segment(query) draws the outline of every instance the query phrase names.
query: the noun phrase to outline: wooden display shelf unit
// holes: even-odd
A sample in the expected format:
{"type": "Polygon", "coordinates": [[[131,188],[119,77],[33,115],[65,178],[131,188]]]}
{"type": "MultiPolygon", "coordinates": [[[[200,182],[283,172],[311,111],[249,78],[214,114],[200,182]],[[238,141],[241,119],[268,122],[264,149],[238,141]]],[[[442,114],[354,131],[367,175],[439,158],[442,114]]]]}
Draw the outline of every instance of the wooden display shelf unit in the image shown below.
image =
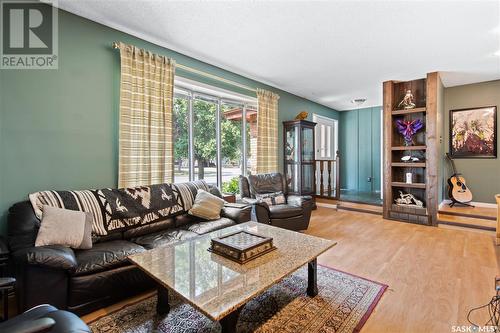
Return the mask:
{"type": "Polygon", "coordinates": [[[419,108],[410,109],[400,110],[394,110],[391,112],[393,116],[396,115],[402,115],[416,113],[424,113],[426,112],[426,108],[425,107],[421,107],[419,108]]]}
{"type": "Polygon", "coordinates": [[[391,218],[397,220],[404,220],[412,223],[423,224],[427,224],[428,220],[427,209],[425,208],[415,207],[403,206],[395,204],[392,204],[390,215],[391,218]]]}
{"type": "Polygon", "coordinates": [[[426,184],[424,183],[411,183],[411,184],[403,182],[392,182],[391,185],[392,187],[411,188],[419,188],[424,189],[426,188],[426,184]]]}
{"type": "Polygon", "coordinates": [[[394,162],[390,165],[392,165],[392,167],[396,167],[411,168],[424,168],[426,167],[426,163],[424,162],[406,162],[408,163],[402,162],[394,162]]]}
{"type": "Polygon", "coordinates": [[[413,146],[395,146],[391,147],[391,150],[397,150],[401,151],[408,150],[408,151],[413,150],[426,150],[427,148],[427,146],[423,145],[415,145],[413,146]]]}
{"type": "Polygon", "coordinates": [[[439,94],[438,90],[442,87],[438,72],[428,73],[425,78],[409,81],[386,81],[383,85],[383,96],[384,155],[384,193],[383,216],[387,219],[426,225],[437,225],[438,191],[438,163],[439,149],[438,120],[439,94]],[[414,144],[406,147],[403,136],[397,131],[395,124],[396,119],[412,120],[419,119],[424,123],[424,128],[414,136],[414,144]],[[413,194],[418,200],[423,202],[424,208],[396,205],[394,200],[400,196],[400,192],[413,194]],[[411,90],[414,97],[415,108],[402,111],[398,105],[403,98],[407,90],[411,90]],[[400,161],[402,156],[418,156],[421,161],[404,163],[400,161]],[[408,185],[404,180],[406,172],[411,172],[413,183],[408,185]]]}

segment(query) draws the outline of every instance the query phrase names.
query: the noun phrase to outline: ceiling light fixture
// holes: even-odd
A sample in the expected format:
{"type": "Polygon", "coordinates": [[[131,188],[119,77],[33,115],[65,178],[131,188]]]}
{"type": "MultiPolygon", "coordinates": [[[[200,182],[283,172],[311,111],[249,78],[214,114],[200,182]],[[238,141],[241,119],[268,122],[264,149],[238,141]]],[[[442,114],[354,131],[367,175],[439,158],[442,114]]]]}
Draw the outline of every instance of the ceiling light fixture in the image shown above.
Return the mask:
{"type": "Polygon", "coordinates": [[[359,98],[351,100],[351,103],[354,104],[355,104],[359,107],[361,105],[365,102],[366,102],[367,99],[365,98],[359,98]]]}
{"type": "Polygon", "coordinates": [[[499,50],[495,52],[494,55],[496,56],[500,56],[500,50],[499,50]]]}

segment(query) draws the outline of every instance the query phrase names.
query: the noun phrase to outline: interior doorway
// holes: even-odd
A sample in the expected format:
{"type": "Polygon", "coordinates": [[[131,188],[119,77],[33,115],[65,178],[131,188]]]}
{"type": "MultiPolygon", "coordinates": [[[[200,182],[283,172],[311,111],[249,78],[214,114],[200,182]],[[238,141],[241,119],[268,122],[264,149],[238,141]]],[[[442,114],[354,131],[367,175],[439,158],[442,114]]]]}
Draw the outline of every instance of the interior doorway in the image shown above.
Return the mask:
{"type": "Polygon", "coordinates": [[[338,172],[335,162],[338,149],[338,120],[315,114],[313,114],[313,121],[317,124],[315,128],[315,158],[318,163],[323,163],[323,168],[316,166],[316,194],[328,193],[328,189],[333,190],[337,187],[335,186],[336,178],[334,175],[338,172]]]}
{"type": "Polygon", "coordinates": [[[382,205],[381,195],[382,179],[382,134],[381,127],[382,115],[380,106],[364,108],[340,112],[340,157],[341,179],[340,184],[341,188],[340,195],[340,200],[377,205],[382,205]]]}

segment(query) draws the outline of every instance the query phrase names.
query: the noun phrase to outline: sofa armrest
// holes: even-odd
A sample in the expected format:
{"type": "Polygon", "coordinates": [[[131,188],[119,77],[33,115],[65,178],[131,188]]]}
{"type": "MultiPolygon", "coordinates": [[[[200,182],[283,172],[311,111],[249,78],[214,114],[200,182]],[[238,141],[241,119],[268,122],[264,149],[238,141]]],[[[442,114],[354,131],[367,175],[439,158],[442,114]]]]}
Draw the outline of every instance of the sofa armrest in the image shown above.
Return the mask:
{"type": "Polygon", "coordinates": [[[34,265],[57,269],[72,270],[78,266],[74,252],[71,248],[60,246],[42,246],[40,247],[33,247],[20,250],[13,253],[14,261],[30,265],[34,265]]]}
{"type": "Polygon", "coordinates": [[[247,205],[242,207],[237,207],[229,205],[225,205],[222,210],[222,217],[225,217],[230,219],[234,221],[239,224],[239,223],[243,223],[251,220],[251,213],[252,207],[251,205],[247,205]]]}
{"type": "Polygon", "coordinates": [[[246,198],[242,198],[242,201],[248,203],[252,205],[252,209],[251,218],[254,221],[260,222],[261,223],[270,224],[270,212],[268,204],[264,202],[257,200],[257,199],[245,197],[246,198]]]}
{"type": "Polygon", "coordinates": [[[303,196],[294,195],[291,195],[287,196],[287,202],[289,205],[300,206],[304,207],[307,206],[312,206],[312,197],[307,195],[303,196]]]}

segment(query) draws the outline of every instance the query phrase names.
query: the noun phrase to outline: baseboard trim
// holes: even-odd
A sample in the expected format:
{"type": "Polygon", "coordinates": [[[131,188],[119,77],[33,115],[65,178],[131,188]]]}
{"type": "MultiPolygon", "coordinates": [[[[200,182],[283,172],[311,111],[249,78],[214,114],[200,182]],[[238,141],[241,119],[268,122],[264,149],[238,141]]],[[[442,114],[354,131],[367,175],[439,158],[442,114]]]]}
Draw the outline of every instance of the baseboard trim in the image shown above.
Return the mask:
{"type": "Polygon", "coordinates": [[[351,211],[365,213],[382,216],[384,214],[381,212],[379,212],[367,209],[352,207],[347,206],[343,206],[340,204],[339,204],[337,209],[351,211]]]}
{"type": "Polygon", "coordinates": [[[348,200],[340,198],[338,199],[339,203],[343,202],[350,203],[360,204],[372,206],[379,207],[383,207],[383,204],[372,203],[360,201],[352,200],[348,200]]]}
{"type": "MultiPolygon", "coordinates": [[[[477,207],[492,208],[497,208],[497,205],[493,203],[475,202],[469,202],[469,204],[470,204],[477,207]]],[[[452,201],[448,199],[444,199],[439,206],[439,208],[440,208],[445,205],[449,205],[452,201]]]]}
{"type": "Polygon", "coordinates": [[[320,202],[316,202],[316,206],[320,207],[336,209],[336,210],[338,209],[338,205],[336,204],[331,204],[320,202]]]}

